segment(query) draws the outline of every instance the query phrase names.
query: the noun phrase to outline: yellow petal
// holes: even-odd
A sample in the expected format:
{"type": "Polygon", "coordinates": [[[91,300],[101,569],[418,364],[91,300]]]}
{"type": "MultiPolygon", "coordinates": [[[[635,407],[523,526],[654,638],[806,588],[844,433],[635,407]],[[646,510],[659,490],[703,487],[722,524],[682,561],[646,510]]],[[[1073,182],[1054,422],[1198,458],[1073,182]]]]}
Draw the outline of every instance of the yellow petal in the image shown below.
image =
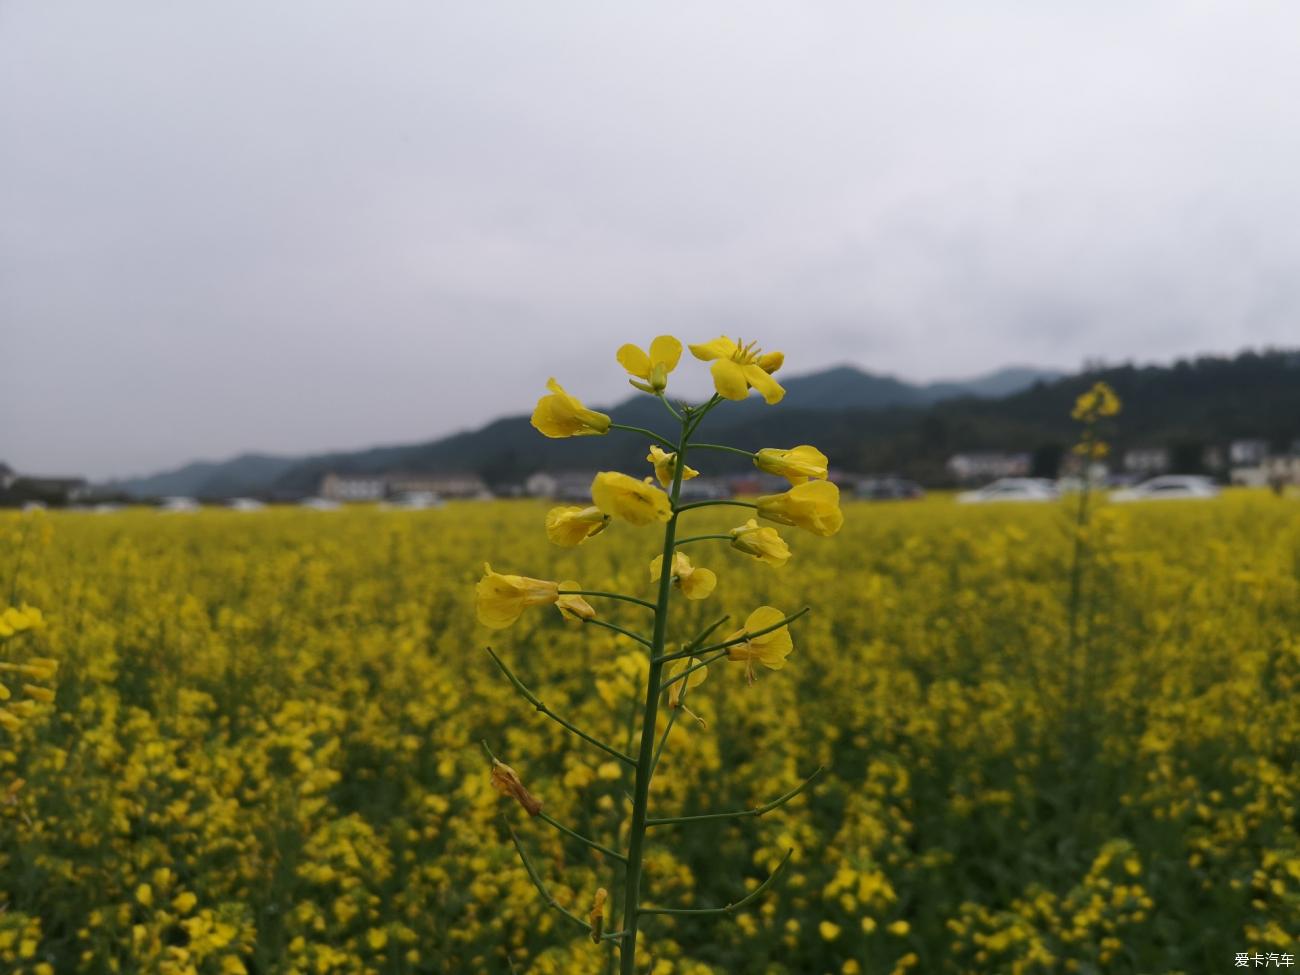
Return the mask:
{"type": "Polygon", "coordinates": [[[650,379],[652,365],[651,356],[647,356],[643,350],[632,344],[625,344],[619,348],[616,354],[618,362],[623,366],[626,371],[633,375],[646,380],[650,379]]]}
{"type": "Polygon", "coordinates": [[[752,612],[747,618],[745,623],[744,632],[752,633],[778,623],[785,617],[784,613],[775,607],[767,606],[761,606],[752,612]]]}
{"type": "MultiPolygon", "coordinates": [[[[578,623],[596,618],[597,614],[593,607],[581,596],[570,593],[558,596],[556,603],[557,608],[566,621],[578,623]]],[[[564,580],[557,585],[560,590],[578,590],[582,588],[580,583],[574,580],[564,580]]]]}
{"type": "Polygon", "coordinates": [[[574,547],[602,531],[610,519],[594,506],[559,506],[551,509],[547,514],[545,524],[548,539],[554,544],[564,547],[574,547]]]}
{"type": "Polygon", "coordinates": [[[641,526],[657,521],[668,521],[672,515],[672,507],[668,496],[661,490],[622,473],[606,471],[597,473],[592,485],[592,498],[597,507],[606,514],[623,519],[634,525],[641,526]]]}
{"type": "Polygon", "coordinates": [[[714,572],[706,568],[695,568],[688,574],[681,577],[681,589],[686,598],[693,600],[701,600],[707,598],[713,591],[716,586],[717,578],[714,572]]]}
{"type": "Polygon", "coordinates": [[[766,371],[756,364],[749,364],[742,367],[744,376],[750,385],[759,391],[768,405],[773,405],[781,401],[785,393],[783,387],[772,378],[766,371]]]}
{"type": "Polygon", "coordinates": [[[744,400],[747,396],[749,388],[743,367],[731,359],[719,358],[713,362],[710,370],[713,377],[716,390],[724,398],[736,401],[744,400]]]}
{"type": "Polygon", "coordinates": [[[657,337],[651,342],[649,352],[649,362],[654,365],[663,365],[665,372],[670,372],[677,366],[682,350],[682,346],[679,340],[669,335],[662,335],[657,337]]]}
{"type": "Polygon", "coordinates": [[[689,349],[696,358],[705,361],[720,359],[728,359],[739,350],[735,342],[724,336],[706,343],[689,345],[689,349]]]}
{"type": "MultiPolygon", "coordinates": [[[[675,681],[669,686],[669,705],[673,708],[679,707],[685,692],[703,683],[707,676],[708,667],[705,665],[693,670],[684,679],[675,681]]],[[[689,658],[680,658],[669,665],[667,676],[669,680],[680,675],[689,667],[694,667],[697,662],[689,658]]]]}

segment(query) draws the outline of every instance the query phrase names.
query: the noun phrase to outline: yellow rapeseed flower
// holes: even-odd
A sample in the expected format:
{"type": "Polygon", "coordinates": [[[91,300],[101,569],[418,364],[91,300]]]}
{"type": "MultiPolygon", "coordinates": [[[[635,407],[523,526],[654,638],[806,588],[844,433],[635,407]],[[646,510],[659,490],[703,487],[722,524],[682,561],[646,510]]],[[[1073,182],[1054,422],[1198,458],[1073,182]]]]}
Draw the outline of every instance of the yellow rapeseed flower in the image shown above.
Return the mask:
{"type": "MultiPolygon", "coordinates": [[[[657,446],[652,445],[646,459],[653,464],[656,476],[662,485],[666,487],[671,485],[674,479],[676,464],[676,452],[667,452],[657,446]]],[[[699,472],[686,464],[682,473],[682,480],[685,481],[698,476],[699,472]]]]}
{"type": "MultiPolygon", "coordinates": [[[[716,574],[708,569],[694,567],[689,558],[678,550],[674,555],[672,568],[673,582],[688,599],[701,600],[708,597],[716,587],[717,579],[716,574]]],[[[650,580],[655,583],[661,578],[662,555],[655,557],[650,564],[650,580]]]]}
{"type": "Polygon", "coordinates": [[[38,628],[44,625],[43,616],[40,610],[25,604],[20,607],[7,607],[0,614],[0,638],[12,636],[17,633],[38,628]]]}
{"type": "Polygon", "coordinates": [[[608,415],[588,409],[575,397],[565,391],[555,379],[551,377],[546,384],[552,393],[539,399],[531,419],[531,425],[550,438],[565,438],[574,436],[601,435],[608,433],[612,421],[608,415]]]}
{"type": "Polygon", "coordinates": [[[593,481],[591,492],[593,501],[601,511],[642,527],[657,521],[668,521],[672,514],[671,503],[666,493],[652,485],[619,472],[605,471],[597,474],[593,481]]]}
{"type": "Polygon", "coordinates": [[[480,623],[494,629],[504,629],[513,624],[528,606],[556,603],[559,598],[557,582],[494,572],[486,562],[484,568],[485,575],[476,586],[476,614],[480,623]]]}
{"type": "Polygon", "coordinates": [[[828,537],[837,533],[843,524],[843,516],[839,506],[839,491],[836,485],[828,481],[810,481],[795,486],[781,494],[761,496],[756,499],[758,515],[764,519],[798,527],[821,536],[828,537]]]}
{"type": "Polygon", "coordinates": [[[43,657],[28,658],[26,665],[28,675],[39,680],[52,680],[56,674],[59,666],[59,661],[51,658],[43,657]]]}
{"type": "Polygon", "coordinates": [[[755,679],[753,664],[755,660],[771,669],[783,669],[787,657],[793,650],[793,642],[787,625],[783,625],[761,635],[750,637],[749,634],[771,627],[785,618],[786,614],[771,606],[761,606],[749,615],[743,628],[730,635],[726,640],[734,640],[745,637],[743,642],[728,647],[726,651],[729,660],[745,660],[747,681],[752,684],[755,679]]]}
{"type": "Polygon", "coordinates": [[[1098,381],[1087,391],[1078,397],[1071,414],[1073,419],[1086,422],[1090,422],[1099,418],[1117,415],[1121,409],[1121,403],[1117,395],[1111,387],[1103,381],[1098,381]]]}
{"type": "Polygon", "coordinates": [[[707,727],[706,721],[685,705],[683,699],[689,690],[702,684],[707,677],[708,667],[690,658],[680,658],[670,664],[667,670],[667,679],[671,681],[668,691],[668,701],[670,708],[682,710],[693,718],[703,727],[707,727]],[[693,668],[688,675],[680,680],[673,680],[689,668],[693,668]]]}
{"type": "Polygon", "coordinates": [[[543,805],[542,801],[530,793],[524,786],[520,778],[513,768],[495,759],[491,768],[490,779],[492,785],[499,793],[513,797],[522,805],[531,817],[539,814],[543,805]]]}
{"type": "Polygon", "coordinates": [[[760,527],[755,519],[751,519],[744,525],[731,529],[729,533],[732,538],[731,544],[733,548],[766,564],[776,567],[781,567],[791,558],[790,548],[774,528],[760,527]]]}
{"type": "Polygon", "coordinates": [[[828,472],[828,458],[815,447],[808,445],[801,445],[787,450],[772,448],[761,449],[754,455],[754,464],[761,470],[788,479],[792,485],[802,484],[812,479],[826,479],[828,472]]]}
{"type": "Polygon", "coordinates": [[[698,686],[703,683],[707,676],[708,669],[707,665],[696,666],[697,662],[689,658],[680,658],[670,664],[667,671],[667,679],[671,680],[684,672],[689,667],[697,667],[681,680],[673,681],[669,687],[669,705],[673,708],[680,708],[683,695],[690,689],[698,686]]]}
{"type": "MultiPolygon", "coordinates": [[[[566,621],[579,623],[595,618],[597,614],[591,605],[581,595],[577,595],[572,592],[567,592],[559,595],[556,604],[559,611],[566,621]]],[[[560,590],[581,590],[581,583],[571,580],[564,580],[559,583],[560,590]]]]}
{"type": "Polygon", "coordinates": [[[745,400],[751,387],[758,390],[768,405],[777,403],[783,398],[785,391],[771,376],[783,363],[783,356],[780,352],[761,355],[754,342],[744,345],[723,336],[706,343],[690,345],[690,350],[695,357],[703,361],[712,361],[711,371],[717,393],[724,398],[732,400],[745,400]]]}
{"type": "Polygon", "coordinates": [[[624,344],[617,352],[617,361],[636,379],[628,380],[636,387],[646,392],[661,393],[666,388],[667,376],[676,366],[680,358],[682,347],[679,340],[669,335],[661,335],[651,341],[648,353],[633,344],[624,344]]]}
{"type": "Polygon", "coordinates": [[[547,536],[552,543],[565,547],[573,547],[598,534],[608,525],[610,518],[596,506],[557,506],[548,511],[545,524],[547,536]]]}

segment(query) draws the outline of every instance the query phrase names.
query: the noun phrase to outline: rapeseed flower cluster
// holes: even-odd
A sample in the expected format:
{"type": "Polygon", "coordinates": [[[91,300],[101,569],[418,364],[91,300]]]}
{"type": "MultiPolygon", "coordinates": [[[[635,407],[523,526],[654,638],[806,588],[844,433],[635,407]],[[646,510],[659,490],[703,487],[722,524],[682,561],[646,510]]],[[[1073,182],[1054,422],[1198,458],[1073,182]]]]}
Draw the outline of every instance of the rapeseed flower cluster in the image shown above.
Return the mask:
{"type": "MultiPolygon", "coordinates": [[[[716,394],[704,405],[670,404],[665,395],[669,376],[679,363],[683,346],[675,337],[663,335],[651,340],[648,351],[628,343],[616,355],[635,388],[658,398],[679,427],[675,440],[652,430],[615,423],[610,416],[589,409],[552,379],[533,413],[532,425],[548,438],[603,435],[617,429],[648,438],[651,475],[638,478],[619,471],[600,471],[592,480],[590,505],[555,507],[545,517],[546,536],[559,547],[572,548],[605,531],[612,521],[640,528],[662,523],[661,553],[649,562],[649,581],[657,588],[656,600],[609,590],[584,590],[576,580],[555,582],[493,572],[488,565],[476,589],[477,620],[493,630],[513,625],[528,606],[555,604],[567,621],[592,624],[640,644],[647,654],[644,688],[633,682],[632,695],[645,697],[641,722],[629,721],[630,739],[625,749],[587,733],[545,705],[490,648],[491,659],[528,704],[616,762],[602,764],[598,776],[621,780],[627,765],[633,797],[626,821],[616,821],[612,840],[620,850],[552,819],[514,770],[496,758],[485,740],[493,787],[516,800],[530,814],[594,851],[599,865],[612,860],[622,871],[610,881],[622,894],[622,928],[611,933],[604,930],[605,887],[599,888],[598,903],[586,920],[557,902],[512,829],[509,836],[542,900],[586,931],[597,946],[608,943],[610,965],[626,975],[637,971],[638,930],[644,916],[726,915],[758,897],[787,865],[793,849],[770,871],[768,878],[746,896],[719,908],[645,907],[641,871],[657,857],[644,848],[649,827],[748,817],[748,810],[668,818],[649,817],[650,786],[679,711],[692,715],[702,728],[708,724],[684,704],[685,696],[704,682],[711,660],[744,661],[747,684],[755,683],[755,663],[779,671],[794,648],[788,625],[807,610],[790,615],[770,605],[750,612],[743,627],[718,643],[707,642],[727,616],[700,630],[694,638],[669,644],[670,598],[674,589],[690,602],[707,601],[718,587],[718,573],[695,563],[679,546],[718,539],[776,569],[790,561],[790,549],[774,529],[759,527],[755,518],[727,532],[685,537],[677,533],[679,517],[690,509],[739,504],[755,510],[759,518],[830,537],[843,525],[837,486],[828,481],[828,458],[814,447],[768,448],[752,453],[723,445],[693,443],[692,436],[703,419],[724,400],[742,400],[755,388],[769,405],[781,401],[784,391],[772,377],[785,357],[724,337],[690,347],[693,356],[711,362],[716,394]],[[684,462],[689,448],[748,454],[758,469],[788,478],[791,490],[750,501],[682,501],[681,486],[700,472],[684,462]],[[600,617],[586,598],[636,605],[654,613],[650,633],[641,633],[600,617]],[[666,695],[669,718],[661,733],[658,718],[660,700],[666,695]]],[[[812,779],[769,805],[782,806],[810,783],[812,779]]]]}

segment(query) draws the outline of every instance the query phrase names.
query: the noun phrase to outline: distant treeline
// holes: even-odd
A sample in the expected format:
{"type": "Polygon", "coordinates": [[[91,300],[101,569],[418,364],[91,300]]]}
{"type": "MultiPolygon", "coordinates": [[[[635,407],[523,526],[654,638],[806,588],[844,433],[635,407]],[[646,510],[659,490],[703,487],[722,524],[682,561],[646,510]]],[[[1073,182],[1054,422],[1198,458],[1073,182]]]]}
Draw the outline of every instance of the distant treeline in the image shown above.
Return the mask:
{"type": "MultiPolygon", "coordinates": [[[[1035,385],[1003,398],[958,397],[929,405],[842,409],[833,407],[766,411],[758,404],[730,415],[722,410],[710,417],[712,435],[748,449],[813,442],[828,454],[836,467],[852,473],[897,473],[934,486],[951,482],[945,461],[956,452],[1000,450],[1032,453],[1036,474],[1052,476],[1077,432],[1069,414],[1077,396],[1099,378],[1111,384],[1125,403],[1110,435],[1117,453],[1131,447],[1168,447],[1174,468],[1189,473],[1201,471],[1206,447],[1241,438],[1263,438],[1282,451],[1300,436],[1300,351],[1268,351],[1178,361],[1169,366],[1115,365],[1035,385]]],[[[280,476],[275,487],[288,493],[312,491],[326,470],[354,471],[462,469],[478,473],[493,486],[517,484],[537,470],[634,468],[647,448],[633,436],[591,437],[558,446],[537,436],[525,416],[500,420],[484,428],[424,445],[318,458],[293,467],[280,476]]],[[[617,420],[667,431],[659,404],[647,398],[627,402],[612,412],[617,420]]],[[[710,454],[711,470],[743,470],[744,460],[710,454]]],[[[816,375],[802,378],[802,398],[815,400],[816,375]]],[[[878,378],[859,374],[866,383],[878,378]]]]}

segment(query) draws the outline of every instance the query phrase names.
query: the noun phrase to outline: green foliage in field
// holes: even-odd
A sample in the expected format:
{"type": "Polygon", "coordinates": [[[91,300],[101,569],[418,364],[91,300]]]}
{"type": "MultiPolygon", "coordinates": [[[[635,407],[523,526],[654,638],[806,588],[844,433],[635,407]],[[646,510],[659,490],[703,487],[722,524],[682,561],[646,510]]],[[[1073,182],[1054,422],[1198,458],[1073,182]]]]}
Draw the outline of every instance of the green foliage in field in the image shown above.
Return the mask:
{"type": "MultiPolygon", "coordinates": [[[[1236,951],[1295,952],[1300,919],[1300,839],[1295,811],[1300,783],[1300,515],[1293,501],[1244,492],[1213,501],[1101,507],[1091,526],[1078,644],[1066,654],[1071,522],[1063,506],[956,506],[947,501],[851,507],[835,539],[790,538],[795,556],[779,573],[727,549],[696,544],[691,558],[720,576],[708,607],[681,603],[682,629],[694,631],[723,611],[740,620],[757,604],[818,607],[791,627],[796,647],[784,670],[746,686],[743,663],[715,665],[689,701],[709,729],[678,720],[654,785],[656,811],[690,814],[758,805],[790,789],[821,762],[831,770],[794,802],[759,820],[653,833],[646,888],[673,904],[724,905],[764,878],[789,846],[797,851],[785,877],[752,914],[718,919],[646,918],[649,972],[670,973],[1191,972],[1229,970],[1236,951]]],[[[15,581],[24,515],[1,519],[3,595],[42,610],[45,624],[0,643],[0,658],[58,658],[58,696],[0,739],[0,965],[14,973],[597,973],[607,956],[540,903],[504,830],[511,822],[561,903],[584,914],[595,886],[611,886],[612,867],[493,791],[477,741],[488,736],[555,817],[615,847],[626,815],[627,772],[520,703],[482,649],[489,643],[550,707],[628,749],[646,654],[616,633],[567,626],[554,611],[528,613],[505,635],[475,625],[472,597],[485,551],[517,570],[629,593],[651,592],[644,537],[624,524],[579,549],[554,549],[543,533],[544,505],[489,502],[415,513],[372,510],[49,515],[27,538],[15,581]]],[[[691,532],[731,528],[735,515],[692,512],[691,532]]]]}

